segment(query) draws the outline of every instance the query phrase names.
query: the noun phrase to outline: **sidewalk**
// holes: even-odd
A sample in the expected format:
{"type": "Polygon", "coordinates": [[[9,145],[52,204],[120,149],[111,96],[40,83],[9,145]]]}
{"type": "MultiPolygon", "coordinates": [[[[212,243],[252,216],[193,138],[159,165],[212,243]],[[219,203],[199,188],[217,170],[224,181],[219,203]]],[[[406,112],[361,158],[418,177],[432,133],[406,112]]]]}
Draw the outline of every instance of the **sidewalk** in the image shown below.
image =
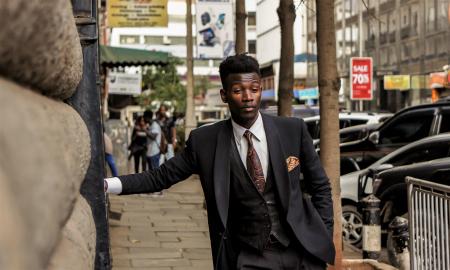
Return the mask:
{"type": "Polygon", "coordinates": [[[110,218],[110,229],[113,270],[138,270],[142,269],[155,270],[213,270],[206,213],[203,207],[203,193],[198,178],[192,176],[191,178],[172,187],[164,192],[162,197],[157,197],[150,195],[110,196],[111,211],[121,213],[120,220],[114,219],[114,213],[110,218]]]}
{"type": "MultiPolygon", "coordinates": [[[[206,212],[203,208],[203,193],[198,178],[193,177],[172,187],[159,197],[151,195],[110,196],[111,209],[113,213],[110,217],[110,229],[113,270],[139,270],[143,269],[154,270],[213,270],[212,259],[210,252],[210,244],[208,232],[206,212]]],[[[351,259],[361,259],[361,253],[345,246],[344,251],[344,258],[351,259]]]]}

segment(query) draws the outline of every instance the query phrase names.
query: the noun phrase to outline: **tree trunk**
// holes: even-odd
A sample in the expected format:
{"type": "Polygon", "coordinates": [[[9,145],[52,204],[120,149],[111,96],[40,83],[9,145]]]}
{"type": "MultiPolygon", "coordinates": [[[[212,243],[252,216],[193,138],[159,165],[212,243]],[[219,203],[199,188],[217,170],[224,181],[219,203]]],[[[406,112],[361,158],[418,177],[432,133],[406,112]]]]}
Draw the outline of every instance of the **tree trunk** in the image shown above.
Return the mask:
{"type": "Polygon", "coordinates": [[[186,105],[185,128],[185,138],[187,139],[190,133],[196,126],[196,122],[194,108],[194,91],[193,68],[193,49],[192,26],[192,15],[191,8],[192,0],[187,0],[186,2],[187,6],[186,19],[187,35],[186,39],[187,53],[187,60],[186,58],[187,66],[187,74],[186,97],[186,105]]]}
{"type": "Polygon", "coordinates": [[[294,77],[293,73],[294,67],[294,50],[293,27],[296,15],[295,12],[295,7],[292,0],[280,0],[280,4],[277,10],[281,28],[281,42],[280,63],[278,95],[278,115],[283,116],[291,116],[292,110],[293,89],[294,81],[294,77]]]}
{"type": "Polygon", "coordinates": [[[235,48],[236,54],[238,54],[246,52],[246,20],[247,16],[245,6],[245,0],[236,0],[236,39],[235,48]]]}
{"type": "Polygon", "coordinates": [[[322,163],[331,183],[334,212],[334,232],[333,236],[336,252],[335,269],[341,269],[342,261],[342,233],[341,216],[342,216],[340,192],[340,162],[339,139],[339,127],[338,114],[339,110],[338,97],[340,82],[337,74],[336,59],[336,47],[334,17],[334,0],[316,0],[317,26],[318,70],[318,79],[320,98],[319,97],[320,109],[320,128],[321,132],[320,137],[320,155],[322,163]]]}

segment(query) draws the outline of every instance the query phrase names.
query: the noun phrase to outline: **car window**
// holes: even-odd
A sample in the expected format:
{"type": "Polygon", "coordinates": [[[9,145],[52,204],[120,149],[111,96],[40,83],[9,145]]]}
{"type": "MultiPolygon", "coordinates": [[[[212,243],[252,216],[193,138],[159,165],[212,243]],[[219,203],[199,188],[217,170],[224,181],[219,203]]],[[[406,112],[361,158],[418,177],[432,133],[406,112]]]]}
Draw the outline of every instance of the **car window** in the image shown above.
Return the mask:
{"type": "Polygon", "coordinates": [[[380,132],[380,140],[381,144],[385,144],[404,143],[412,142],[423,138],[428,136],[429,134],[433,118],[433,110],[425,110],[413,113],[409,113],[390,122],[388,127],[383,128],[380,132]]]}
{"type": "Polygon", "coordinates": [[[450,132],[450,110],[447,110],[442,112],[442,118],[441,122],[440,133],[449,132],[450,132]]]}
{"type": "Polygon", "coordinates": [[[339,128],[341,129],[351,126],[351,124],[350,120],[346,119],[340,119],[339,122],[339,128]]]}
{"type": "Polygon", "coordinates": [[[436,159],[441,158],[449,157],[450,151],[450,143],[448,142],[444,143],[440,142],[442,143],[437,143],[430,145],[421,146],[412,148],[408,150],[386,162],[395,166],[400,166],[407,165],[420,162],[423,162],[436,159]]]}
{"type": "Polygon", "coordinates": [[[354,131],[344,132],[340,133],[340,143],[350,142],[359,140],[364,138],[367,133],[367,131],[365,130],[358,130],[354,131]]]}
{"type": "Polygon", "coordinates": [[[359,119],[352,119],[350,125],[351,123],[351,126],[366,124],[368,121],[369,120],[359,119]]]}

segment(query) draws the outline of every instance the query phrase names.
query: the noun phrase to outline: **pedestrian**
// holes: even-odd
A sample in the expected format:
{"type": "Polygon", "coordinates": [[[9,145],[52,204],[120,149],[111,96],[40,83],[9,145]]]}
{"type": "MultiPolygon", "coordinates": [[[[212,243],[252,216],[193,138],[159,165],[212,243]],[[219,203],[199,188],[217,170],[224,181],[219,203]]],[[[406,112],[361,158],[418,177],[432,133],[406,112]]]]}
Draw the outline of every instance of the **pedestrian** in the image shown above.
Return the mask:
{"type": "Polygon", "coordinates": [[[105,159],[111,171],[112,176],[117,177],[118,175],[117,169],[115,163],[113,153],[113,145],[111,140],[108,135],[104,132],[104,141],[105,155],[105,159]]]}
{"type": "Polygon", "coordinates": [[[139,116],[136,120],[134,128],[132,133],[131,142],[128,148],[130,150],[130,154],[128,159],[134,158],[135,173],[139,173],[139,164],[141,160],[142,171],[146,171],[146,165],[147,139],[148,125],[145,120],[143,116],[139,116]]]}
{"type": "Polygon", "coordinates": [[[158,123],[162,131],[160,143],[160,161],[159,165],[163,164],[165,160],[167,160],[173,157],[174,155],[173,149],[173,145],[171,139],[172,136],[171,131],[171,124],[167,114],[167,108],[166,106],[162,104],[159,108],[156,114],[157,120],[158,123]],[[171,150],[168,150],[170,146],[171,150]]]}
{"type": "Polygon", "coordinates": [[[228,57],[220,64],[220,75],[223,88],[220,93],[223,102],[227,103],[231,113],[231,119],[193,130],[183,151],[162,165],[159,169],[138,174],[105,179],[105,190],[110,193],[131,194],[152,192],[164,189],[195,174],[199,174],[206,200],[214,269],[218,270],[247,269],[326,269],[326,263],[333,264],[335,256],[334,246],[332,241],[333,221],[333,211],[330,184],[313,145],[305,124],[302,119],[277,117],[259,113],[262,92],[259,65],[255,59],[245,54],[228,57]],[[301,190],[299,180],[303,172],[306,190],[301,190]],[[307,196],[302,191],[306,191],[311,195],[307,196]]]}
{"type": "MultiPolygon", "coordinates": [[[[160,158],[161,154],[160,147],[161,142],[162,130],[157,118],[155,119],[151,124],[147,135],[149,139],[148,149],[147,150],[146,157],[148,166],[150,170],[152,170],[158,168],[160,164],[160,158]]],[[[157,117],[158,119],[158,114],[157,113],[157,117]]]]}

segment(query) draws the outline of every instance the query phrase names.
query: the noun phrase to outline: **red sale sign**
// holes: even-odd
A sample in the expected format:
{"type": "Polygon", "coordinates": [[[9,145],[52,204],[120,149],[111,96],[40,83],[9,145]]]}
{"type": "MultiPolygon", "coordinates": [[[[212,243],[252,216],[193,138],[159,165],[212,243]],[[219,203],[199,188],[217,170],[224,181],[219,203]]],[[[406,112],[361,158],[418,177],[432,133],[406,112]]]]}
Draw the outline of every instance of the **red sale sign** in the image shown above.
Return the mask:
{"type": "Polygon", "coordinates": [[[372,57],[352,57],[350,61],[350,65],[351,71],[350,70],[351,100],[372,100],[373,96],[372,95],[372,73],[373,69],[372,62],[372,57]]]}

